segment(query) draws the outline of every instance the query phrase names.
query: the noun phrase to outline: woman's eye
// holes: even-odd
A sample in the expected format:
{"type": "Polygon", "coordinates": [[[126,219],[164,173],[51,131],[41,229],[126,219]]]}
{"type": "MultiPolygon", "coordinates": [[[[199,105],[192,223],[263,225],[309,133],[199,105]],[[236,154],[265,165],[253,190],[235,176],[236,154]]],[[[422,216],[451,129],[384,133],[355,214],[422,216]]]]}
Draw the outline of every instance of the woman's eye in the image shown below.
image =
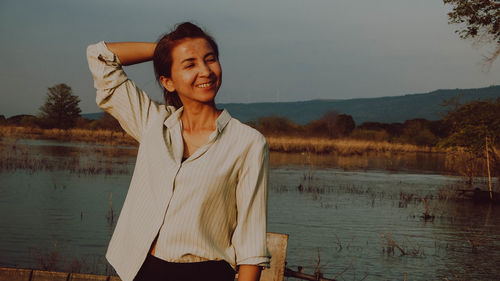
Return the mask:
{"type": "Polygon", "coordinates": [[[207,58],[207,61],[210,62],[216,62],[217,60],[217,58],[215,57],[211,57],[207,58]]]}
{"type": "Polygon", "coordinates": [[[188,69],[194,66],[194,65],[195,64],[191,63],[186,65],[185,64],[184,69],[188,69]]]}

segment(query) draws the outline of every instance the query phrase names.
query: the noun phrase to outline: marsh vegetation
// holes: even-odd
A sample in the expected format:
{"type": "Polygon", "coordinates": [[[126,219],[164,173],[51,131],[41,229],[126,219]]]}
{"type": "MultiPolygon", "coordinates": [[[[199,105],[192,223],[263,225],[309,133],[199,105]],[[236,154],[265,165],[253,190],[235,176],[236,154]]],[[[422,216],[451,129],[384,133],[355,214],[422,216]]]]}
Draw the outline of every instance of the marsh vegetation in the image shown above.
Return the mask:
{"type": "MultiPolygon", "coordinates": [[[[498,206],[490,204],[475,204],[460,194],[464,190],[498,188],[498,144],[491,138],[486,148],[491,162],[485,162],[483,154],[469,149],[465,145],[446,148],[434,145],[422,145],[387,139],[392,134],[369,131],[372,125],[352,130],[350,137],[283,135],[266,134],[271,152],[268,231],[290,233],[287,257],[289,267],[340,280],[388,279],[445,279],[449,280],[492,279],[500,274],[495,263],[500,257],[500,213],[498,206]],[[362,137],[370,135],[377,137],[367,140],[362,137]]],[[[0,212],[10,215],[2,217],[0,252],[0,265],[107,274],[112,270],[102,258],[126,195],[137,152],[136,142],[121,131],[110,129],[47,129],[0,125],[0,212]]],[[[408,127],[417,128],[420,121],[408,127]]]]}
{"type": "MultiPolygon", "coordinates": [[[[469,201],[453,197],[450,191],[464,187],[464,179],[447,171],[445,155],[429,153],[417,154],[406,153],[390,158],[369,154],[345,156],[330,154],[272,152],[271,160],[268,231],[289,233],[290,237],[287,258],[289,268],[296,270],[300,265],[305,273],[321,272],[326,279],[335,277],[340,280],[383,279],[419,279],[450,278],[457,274],[473,278],[485,279],[499,273],[491,263],[499,257],[500,215],[497,206],[475,205],[469,201]],[[477,271],[476,262],[481,262],[488,270],[477,271]],[[466,272],[454,272],[452,268],[464,268],[466,272]],[[322,253],[318,262],[318,247],[322,253]]],[[[135,147],[29,140],[7,142],[3,139],[0,194],[2,194],[0,212],[10,215],[2,218],[0,261],[3,266],[12,266],[107,274],[112,273],[110,267],[102,258],[126,194],[137,151],[135,147]]],[[[474,184],[481,187],[488,183],[484,178],[476,178],[474,184]]]]}

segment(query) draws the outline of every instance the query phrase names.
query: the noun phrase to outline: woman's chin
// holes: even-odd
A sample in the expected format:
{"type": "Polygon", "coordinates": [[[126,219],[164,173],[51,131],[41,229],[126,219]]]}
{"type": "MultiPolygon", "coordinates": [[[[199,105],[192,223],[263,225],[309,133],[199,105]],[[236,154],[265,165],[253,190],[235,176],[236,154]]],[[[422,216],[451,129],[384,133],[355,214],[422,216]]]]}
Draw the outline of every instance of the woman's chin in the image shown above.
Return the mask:
{"type": "Polygon", "coordinates": [[[195,98],[191,98],[183,99],[181,97],[181,100],[184,106],[191,104],[198,104],[211,105],[215,103],[214,98],[215,100],[215,94],[211,94],[213,95],[207,95],[199,96],[195,98]]]}
{"type": "Polygon", "coordinates": [[[208,91],[201,91],[198,96],[198,100],[205,103],[208,102],[213,102],[217,94],[217,90],[215,89],[208,91]]]}

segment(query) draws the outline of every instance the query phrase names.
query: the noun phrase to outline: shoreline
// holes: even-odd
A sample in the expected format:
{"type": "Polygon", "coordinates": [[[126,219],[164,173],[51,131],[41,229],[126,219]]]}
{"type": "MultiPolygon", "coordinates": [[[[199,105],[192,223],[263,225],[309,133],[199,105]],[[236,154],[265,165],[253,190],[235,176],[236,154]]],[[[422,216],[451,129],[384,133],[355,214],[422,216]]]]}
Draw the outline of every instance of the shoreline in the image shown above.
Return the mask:
{"type": "MultiPolygon", "coordinates": [[[[305,152],[317,154],[333,154],[341,156],[353,156],[362,155],[367,153],[384,154],[398,154],[422,152],[427,153],[446,153],[446,150],[441,149],[434,147],[426,147],[409,144],[397,143],[392,143],[385,141],[372,141],[352,139],[347,138],[343,139],[332,139],[312,137],[306,137],[284,136],[279,137],[273,136],[265,136],[268,142],[270,151],[288,153],[298,153],[305,152]]],[[[58,129],[45,129],[14,126],[0,126],[0,139],[27,139],[50,140],[65,142],[77,142],[112,145],[138,146],[138,142],[121,130],[121,132],[109,130],[70,129],[66,130],[58,129]]]]}
{"type": "MultiPolygon", "coordinates": [[[[387,154],[424,153],[445,153],[448,151],[434,147],[423,147],[410,144],[392,143],[385,141],[374,141],[351,139],[347,138],[343,139],[331,139],[312,137],[306,137],[284,136],[279,137],[273,136],[265,136],[268,142],[270,151],[286,153],[299,153],[304,152],[318,154],[330,154],[342,156],[354,156],[366,154],[387,154]]],[[[66,130],[58,129],[45,129],[14,126],[0,126],[0,139],[28,139],[51,140],[66,142],[77,142],[112,145],[138,146],[137,142],[123,131],[78,129],[76,128],[66,130]]]]}

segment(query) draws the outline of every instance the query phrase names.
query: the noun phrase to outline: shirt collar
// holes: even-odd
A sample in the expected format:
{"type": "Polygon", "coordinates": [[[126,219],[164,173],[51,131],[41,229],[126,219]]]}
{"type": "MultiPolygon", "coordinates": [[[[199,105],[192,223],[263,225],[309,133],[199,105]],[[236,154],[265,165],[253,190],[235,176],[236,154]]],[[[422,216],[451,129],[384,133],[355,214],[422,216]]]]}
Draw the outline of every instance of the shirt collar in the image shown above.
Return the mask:
{"type": "MultiPolygon", "coordinates": [[[[232,118],[229,113],[226,109],[223,109],[223,110],[216,120],[216,128],[219,133],[223,132],[222,131],[231,119],[232,118]]],[[[180,107],[165,120],[164,123],[165,126],[170,129],[172,128],[179,123],[181,114],[183,111],[183,107],[180,107]]]]}
{"type": "Polygon", "coordinates": [[[179,108],[169,116],[168,117],[164,122],[164,124],[167,128],[171,129],[176,125],[179,123],[180,117],[183,110],[183,107],[181,107],[179,108]]]}
{"type": "Polygon", "coordinates": [[[223,109],[223,110],[219,116],[216,121],[216,127],[219,133],[223,130],[230,120],[232,118],[226,109],[223,109]]]}

